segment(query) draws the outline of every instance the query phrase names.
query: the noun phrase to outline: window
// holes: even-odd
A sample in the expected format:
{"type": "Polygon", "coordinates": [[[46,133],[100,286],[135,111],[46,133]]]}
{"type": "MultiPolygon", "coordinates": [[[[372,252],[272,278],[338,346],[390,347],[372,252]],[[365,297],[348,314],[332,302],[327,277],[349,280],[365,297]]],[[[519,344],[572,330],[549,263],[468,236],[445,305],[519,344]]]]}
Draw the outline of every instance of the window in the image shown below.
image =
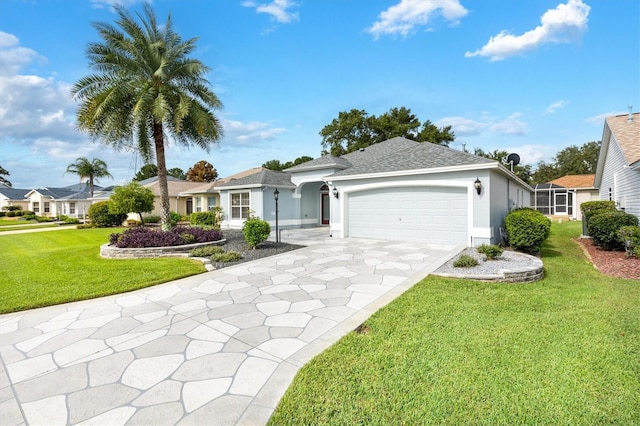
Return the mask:
{"type": "Polygon", "coordinates": [[[77,203],[73,202],[69,204],[69,213],[71,214],[75,214],[76,212],[76,204],[77,203]]]}
{"type": "Polygon", "coordinates": [[[196,208],[196,212],[201,212],[202,210],[201,201],[201,197],[196,197],[195,200],[196,208]]]}
{"type": "Polygon", "coordinates": [[[44,211],[45,213],[49,213],[50,211],[50,203],[48,202],[44,202],[44,211]]]}
{"type": "Polygon", "coordinates": [[[33,202],[33,209],[34,213],[39,213],[39,202],[33,202]]]}
{"type": "Polygon", "coordinates": [[[249,201],[249,192],[245,192],[241,193],[235,193],[231,194],[231,215],[232,219],[247,219],[249,215],[250,202],[249,201]]]}
{"type": "Polygon", "coordinates": [[[216,207],[216,197],[207,197],[207,210],[211,210],[216,207]]]}

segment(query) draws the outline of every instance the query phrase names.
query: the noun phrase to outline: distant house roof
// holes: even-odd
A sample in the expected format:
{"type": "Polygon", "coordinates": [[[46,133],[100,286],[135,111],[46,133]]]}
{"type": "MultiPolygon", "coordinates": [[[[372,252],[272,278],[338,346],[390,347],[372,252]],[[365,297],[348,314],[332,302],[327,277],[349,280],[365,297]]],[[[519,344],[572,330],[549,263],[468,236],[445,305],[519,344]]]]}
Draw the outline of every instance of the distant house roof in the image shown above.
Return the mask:
{"type": "Polygon", "coordinates": [[[267,186],[274,187],[297,188],[291,181],[291,175],[285,172],[275,171],[263,168],[258,168],[256,172],[237,178],[232,178],[226,182],[220,184],[216,184],[216,188],[224,189],[228,189],[236,187],[246,187],[267,186]]]}
{"type": "Polygon", "coordinates": [[[88,191],[84,192],[79,192],[72,190],[64,188],[43,188],[37,188],[32,190],[27,193],[36,192],[42,195],[50,198],[55,200],[66,199],[86,199],[90,198],[90,194],[88,191]]]}
{"type": "MultiPolygon", "coordinates": [[[[203,184],[202,182],[193,182],[179,179],[172,176],[167,176],[167,183],[169,196],[179,196],[183,193],[186,193],[203,184]]],[[[160,196],[159,180],[157,176],[138,182],[141,185],[148,188],[153,192],[154,196],[160,196]]]]}
{"type": "Polygon", "coordinates": [[[545,183],[541,184],[536,184],[534,188],[535,191],[543,190],[558,189],[562,189],[566,190],[567,188],[564,187],[557,184],[551,183],[545,183]]]}
{"type": "Polygon", "coordinates": [[[547,183],[558,185],[562,187],[574,189],[579,188],[594,188],[594,182],[595,174],[584,174],[580,175],[569,175],[558,178],[547,183]]]}
{"type": "Polygon", "coordinates": [[[636,113],[631,116],[633,120],[629,121],[629,115],[627,114],[609,117],[606,118],[606,122],[614,135],[624,154],[626,160],[629,165],[640,161],[640,113],[636,113]]]}
{"type": "Polygon", "coordinates": [[[21,189],[13,188],[2,186],[0,186],[0,193],[8,199],[11,200],[23,200],[26,198],[26,194],[31,191],[28,189],[21,189]]]}

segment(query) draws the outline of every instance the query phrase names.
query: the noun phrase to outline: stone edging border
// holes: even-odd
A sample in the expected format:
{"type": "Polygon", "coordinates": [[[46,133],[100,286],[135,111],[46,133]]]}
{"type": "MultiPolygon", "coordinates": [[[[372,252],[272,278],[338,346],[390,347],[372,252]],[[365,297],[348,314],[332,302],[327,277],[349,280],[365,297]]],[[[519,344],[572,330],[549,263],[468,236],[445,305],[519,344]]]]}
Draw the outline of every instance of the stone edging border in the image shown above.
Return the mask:
{"type": "Polygon", "coordinates": [[[188,244],[177,246],[156,247],[136,248],[118,248],[107,243],[100,246],[100,256],[104,258],[117,259],[153,258],[162,257],[188,257],[190,250],[195,248],[216,245],[220,245],[225,243],[227,239],[222,239],[217,241],[209,242],[188,244]]]}
{"type": "Polygon", "coordinates": [[[432,273],[432,275],[454,278],[470,279],[487,282],[508,283],[519,283],[534,282],[544,278],[543,262],[539,258],[522,253],[517,253],[518,256],[528,257],[532,264],[532,266],[510,269],[501,269],[498,274],[487,274],[483,275],[479,274],[470,274],[432,273]]]}

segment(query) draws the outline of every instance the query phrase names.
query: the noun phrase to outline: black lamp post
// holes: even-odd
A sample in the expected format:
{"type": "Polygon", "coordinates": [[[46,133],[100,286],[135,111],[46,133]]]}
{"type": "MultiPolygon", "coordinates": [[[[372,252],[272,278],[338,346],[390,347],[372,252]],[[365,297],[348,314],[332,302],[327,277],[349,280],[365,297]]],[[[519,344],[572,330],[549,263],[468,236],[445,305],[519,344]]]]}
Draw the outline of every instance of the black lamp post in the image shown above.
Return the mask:
{"type": "Polygon", "coordinates": [[[276,242],[279,243],[278,221],[278,206],[279,192],[277,188],[276,188],[273,193],[274,194],[275,204],[275,218],[276,226],[275,224],[276,234],[276,242]]]}

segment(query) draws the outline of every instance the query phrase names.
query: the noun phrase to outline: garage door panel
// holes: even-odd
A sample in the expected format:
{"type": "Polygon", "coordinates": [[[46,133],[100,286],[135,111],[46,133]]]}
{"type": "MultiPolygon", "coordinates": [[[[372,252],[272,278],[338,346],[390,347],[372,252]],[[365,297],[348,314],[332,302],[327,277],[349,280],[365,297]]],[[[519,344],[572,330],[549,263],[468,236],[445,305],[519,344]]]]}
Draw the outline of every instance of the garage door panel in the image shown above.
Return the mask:
{"type": "Polygon", "coordinates": [[[467,244],[467,194],[465,188],[445,187],[400,187],[377,189],[353,193],[348,195],[348,235],[354,237],[391,239],[396,240],[418,240],[436,243],[444,243],[467,244]]]}

